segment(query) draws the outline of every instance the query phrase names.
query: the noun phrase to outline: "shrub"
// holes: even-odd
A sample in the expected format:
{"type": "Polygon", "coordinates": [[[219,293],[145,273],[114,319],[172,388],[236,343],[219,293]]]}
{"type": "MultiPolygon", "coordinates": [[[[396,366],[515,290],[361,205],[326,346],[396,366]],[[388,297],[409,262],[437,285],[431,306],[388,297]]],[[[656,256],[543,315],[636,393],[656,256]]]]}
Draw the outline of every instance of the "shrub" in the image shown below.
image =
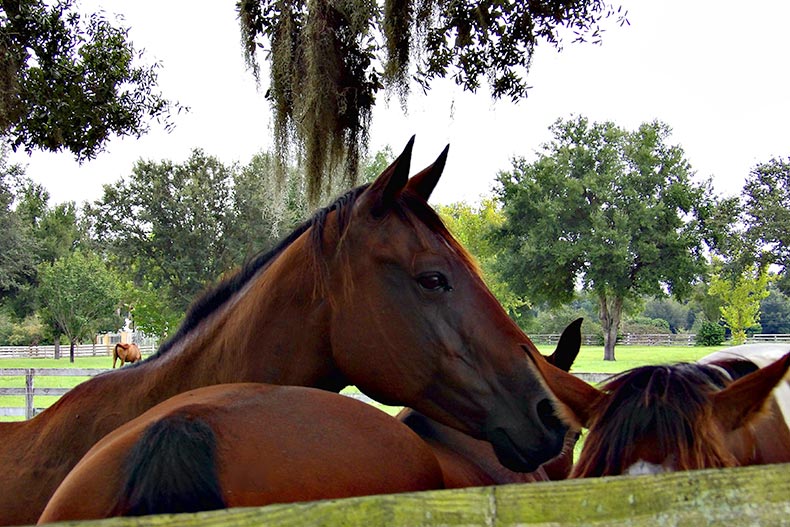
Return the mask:
{"type": "Polygon", "coordinates": [[[722,344],[725,339],[725,328],[716,323],[710,322],[704,322],[699,329],[696,336],[696,345],[701,346],[716,346],[722,344]]]}

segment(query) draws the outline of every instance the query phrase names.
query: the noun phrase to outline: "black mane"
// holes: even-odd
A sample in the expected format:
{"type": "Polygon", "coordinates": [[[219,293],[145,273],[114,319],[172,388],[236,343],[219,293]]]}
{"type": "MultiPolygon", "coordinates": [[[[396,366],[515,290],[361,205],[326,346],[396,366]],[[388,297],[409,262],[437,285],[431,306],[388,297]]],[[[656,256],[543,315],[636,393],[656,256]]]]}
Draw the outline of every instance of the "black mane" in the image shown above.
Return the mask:
{"type": "Polygon", "coordinates": [[[365,184],[355,188],[342,195],[331,204],[317,211],[312,217],[301,224],[269,251],[262,252],[250,259],[243,267],[208,290],[195,300],[189,308],[181,325],[176,333],[161,345],[157,351],[148,360],[153,359],[167,352],[176,343],[199,325],[201,321],[212,314],[250,281],[260,270],[264,268],[306,231],[314,227],[311,237],[314,247],[320,247],[327,216],[334,211],[338,211],[338,219],[341,229],[348,223],[352,206],[369,185],[365,184]]]}

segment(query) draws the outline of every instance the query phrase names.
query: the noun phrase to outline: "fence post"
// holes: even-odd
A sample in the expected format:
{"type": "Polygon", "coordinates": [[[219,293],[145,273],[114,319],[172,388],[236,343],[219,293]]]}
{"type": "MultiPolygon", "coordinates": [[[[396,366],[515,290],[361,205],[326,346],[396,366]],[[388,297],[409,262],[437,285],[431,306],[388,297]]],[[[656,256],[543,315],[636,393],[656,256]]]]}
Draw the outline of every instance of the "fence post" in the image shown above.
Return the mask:
{"type": "Polygon", "coordinates": [[[27,420],[31,419],[34,415],[34,407],[33,400],[34,402],[33,377],[33,369],[26,369],[26,376],[25,380],[26,384],[26,392],[25,396],[26,406],[25,414],[27,420]]]}

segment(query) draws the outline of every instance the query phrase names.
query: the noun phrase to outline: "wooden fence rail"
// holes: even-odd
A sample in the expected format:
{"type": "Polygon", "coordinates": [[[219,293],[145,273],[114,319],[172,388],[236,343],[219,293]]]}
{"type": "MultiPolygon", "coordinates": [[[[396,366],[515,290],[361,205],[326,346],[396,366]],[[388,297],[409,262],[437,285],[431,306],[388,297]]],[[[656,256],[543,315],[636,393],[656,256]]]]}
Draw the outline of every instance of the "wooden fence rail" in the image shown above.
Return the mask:
{"type": "MultiPolygon", "coordinates": [[[[53,368],[0,368],[0,377],[25,377],[25,387],[0,387],[0,396],[25,396],[25,407],[18,407],[0,406],[0,416],[25,416],[25,419],[30,419],[44,409],[36,406],[33,399],[37,396],[61,396],[68,392],[69,388],[35,387],[35,378],[63,376],[81,377],[85,376],[90,377],[112,370],[105,369],[53,368]]],[[[599,383],[611,374],[592,373],[576,373],[575,375],[590,383],[599,383]]],[[[362,394],[354,394],[350,395],[366,402],[372,402],[369,398],[362,394]]]]}
{"type": "Polygon", "coordinates": [[[790,464],[693,471],[647,476],[626,476],[398,494],[234,509],[189,514],[120,518],[79,523],[99,527],[133,527],[146,526],[169,527],[249,527],[253,526],[282,527],[340,526],[345,527],[485,527],[549,526],[558,527],[597,526],[617,527],[676,526],[708,527],[790,526],[790,464]]]}
{"type": "Polygon", "coordinates": [[[25,377],[25,387],[0,388],[0,395],[11,396],[25,395],[25,407],[0,407],[0,416],[19,416],[24,415],[27,420],[43,410],[34,406],[34,396],[61,396],[68,392],[70,388],[35,387],[34,382],[35,377],[68,376],[80,377],[85,376],[90,377],[109,370],[102,369],[54,368],[5,368],[0,370],[0,377],[25,377]]]}
{"type": "MultiPolygon", "coordinates": [[[[32,345],[30,346],[0,346],[0,359],[7,358],[55,358],[55,345],[32,345]]],[[[75,347],[75,357],[86,357],[107,356],[112,354],[115,344],[82,344],[75,347]]],[[[156,350],[156,345],[140,345],[140,350],[144,355],[152,353],[156,350]]],[[[69,356],[70,350],[68,345],[60,345],[60,351],[61,357],[65,358],[69,356]]]]}

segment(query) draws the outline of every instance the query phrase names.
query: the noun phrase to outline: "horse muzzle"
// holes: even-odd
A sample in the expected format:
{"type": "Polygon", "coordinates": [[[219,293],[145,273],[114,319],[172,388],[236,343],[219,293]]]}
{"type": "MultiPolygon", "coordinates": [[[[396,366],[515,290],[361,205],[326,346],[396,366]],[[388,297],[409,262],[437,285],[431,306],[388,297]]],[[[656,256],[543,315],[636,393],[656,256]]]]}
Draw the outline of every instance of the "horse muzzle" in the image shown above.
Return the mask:
{"type": "Polygon", "coordinates": [[[487,428],[486,438],[492,445],[499,462],[510,470],[521,472],[532,472],[545,462],[555,457],[562,451],[568,426],[562,423],[555,415],[551,401],[544,399],[536,404],[533,419],[534,423],[531,432],[511,425],[493,424],[487,428]]]}

